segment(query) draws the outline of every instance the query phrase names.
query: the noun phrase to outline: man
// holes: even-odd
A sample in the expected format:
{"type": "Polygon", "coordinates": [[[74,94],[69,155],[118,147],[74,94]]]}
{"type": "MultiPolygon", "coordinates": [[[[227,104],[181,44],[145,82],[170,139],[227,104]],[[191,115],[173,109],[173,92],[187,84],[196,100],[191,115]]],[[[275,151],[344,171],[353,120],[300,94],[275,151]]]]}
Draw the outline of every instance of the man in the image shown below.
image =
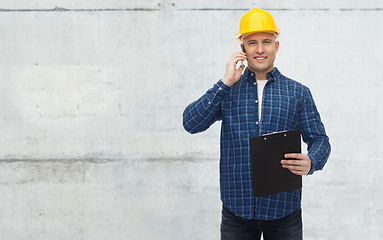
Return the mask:
{"type": "Polygon", "coordinates": [[[279,48],[278,36],[280,30],[276,27],[273,17],[266,11],[254,8],[243,15],[240,21],[240,27],[238,37],[242,42],[241,46],[243,51],[234,53],[227,63],[224,77],[220,80],[200,98],[185,108],[183,118],[184,128],[191,133],[201,132],[207,129],[218,120],[222,120],[220,158],[220,188],[223,205],[221,227],[221,239],[225,240],[248,239],[260,239],[261,235],[266,239],[302,239],[301,196],[301,189],[259,197],[254,197],[252,188],[250,156],[249,149],[249,138],[269,133],[287,130],[300,129],[302,134],[303,141],[308,144],[308,154],[293,153],[285,155],[285,159],[281,159],[281,166],[289,170],[296,175],[311,175],[314,171],[321,170],[325,164],[330,154],[330,144],[310,91],[307,87],[281,74],[278,69],[274,67],[274,61],[279,48]],[[235,67],[246,60],[248,64],[247,68],[243,65],[235,67]]]}

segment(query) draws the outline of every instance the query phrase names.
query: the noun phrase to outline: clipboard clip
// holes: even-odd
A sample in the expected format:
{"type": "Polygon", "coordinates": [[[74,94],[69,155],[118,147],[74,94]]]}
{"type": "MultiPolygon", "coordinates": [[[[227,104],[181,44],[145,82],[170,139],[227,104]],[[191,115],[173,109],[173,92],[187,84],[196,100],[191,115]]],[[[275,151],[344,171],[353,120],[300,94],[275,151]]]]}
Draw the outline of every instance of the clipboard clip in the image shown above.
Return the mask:
{"type": "Polygon", "coordinates": [[[283,136],[286,137],[287,135],[288,130],[283,131],[275,132],[265,134],[261,135],[264,136],[264,140],[266,141],[267,140],[267,136],[271,136],[271,135],[283,133],[283,136]]]}

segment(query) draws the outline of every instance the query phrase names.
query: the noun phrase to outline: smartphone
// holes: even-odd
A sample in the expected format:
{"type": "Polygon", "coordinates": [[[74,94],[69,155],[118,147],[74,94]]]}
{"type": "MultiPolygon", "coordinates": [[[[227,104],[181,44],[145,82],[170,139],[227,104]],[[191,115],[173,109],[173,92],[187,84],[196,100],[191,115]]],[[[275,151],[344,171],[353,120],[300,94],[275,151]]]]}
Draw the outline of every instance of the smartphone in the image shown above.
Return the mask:
{"type": "Polygon", "coordinates": [[[241,46],[243,52],[246,53],[243,43],[241,46]]]}
{"type": "MultiPolygon", "coordinates": [[[[243,52],[246,53],[243,43],[241,46],[243,52]]],[[[241,67],[245,65],[244,64],[243,61],[240,61],[241,64],[240,65],[241,67]]]]}

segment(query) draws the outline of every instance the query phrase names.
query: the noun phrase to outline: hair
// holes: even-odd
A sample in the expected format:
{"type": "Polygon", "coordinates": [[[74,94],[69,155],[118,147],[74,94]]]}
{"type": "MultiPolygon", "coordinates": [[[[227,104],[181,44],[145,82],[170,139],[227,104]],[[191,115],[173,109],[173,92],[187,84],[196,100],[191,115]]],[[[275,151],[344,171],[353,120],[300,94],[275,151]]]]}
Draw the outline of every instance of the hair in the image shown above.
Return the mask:
{"type": "MultiPolygon", "coordinates": [[[[241,40],[243,43],[246,37],[251,35],[255,33],[258,33],[256,32],[253,33],[245,34],[241,36],[240,40],[241,40]]],[[[269,33],[273,35],[275,39],[276,40],[278,36],[279,35],[275,32],[272,31],[268,32],[263,32],[265,33],[269,33]]]]}

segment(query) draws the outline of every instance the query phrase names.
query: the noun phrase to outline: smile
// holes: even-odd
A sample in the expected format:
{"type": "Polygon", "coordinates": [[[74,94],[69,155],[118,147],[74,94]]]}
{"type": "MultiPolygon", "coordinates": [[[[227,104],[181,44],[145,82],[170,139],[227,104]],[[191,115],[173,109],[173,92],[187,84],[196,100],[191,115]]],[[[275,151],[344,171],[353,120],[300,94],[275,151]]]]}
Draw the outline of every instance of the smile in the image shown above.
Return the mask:
{"type": "Polygon", "coordinates": [[[255,57],[255,59],[259,60],[263,60],[267,58],[265,57],[255,57]]]}

